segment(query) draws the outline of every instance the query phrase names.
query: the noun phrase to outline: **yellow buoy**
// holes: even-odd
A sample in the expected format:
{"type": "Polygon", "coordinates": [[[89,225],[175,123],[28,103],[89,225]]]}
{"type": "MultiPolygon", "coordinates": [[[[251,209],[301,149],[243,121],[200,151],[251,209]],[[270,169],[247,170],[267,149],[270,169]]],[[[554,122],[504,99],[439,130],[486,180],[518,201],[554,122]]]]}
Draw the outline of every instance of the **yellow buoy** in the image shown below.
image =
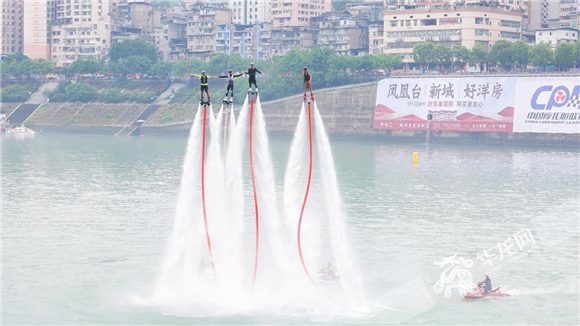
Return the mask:
{"type": "Polygon", "coordinates": [[[418,152],[414,152],[413,155],[413,162],[415,165],[418,164],[418,152]]]}

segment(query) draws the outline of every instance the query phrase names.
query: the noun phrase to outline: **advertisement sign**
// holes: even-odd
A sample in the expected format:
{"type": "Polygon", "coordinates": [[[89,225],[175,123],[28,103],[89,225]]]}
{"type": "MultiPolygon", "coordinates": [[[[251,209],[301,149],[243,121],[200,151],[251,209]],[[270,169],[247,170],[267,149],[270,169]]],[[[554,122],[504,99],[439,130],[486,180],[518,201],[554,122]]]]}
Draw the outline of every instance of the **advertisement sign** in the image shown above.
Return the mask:
{"type": "Polygon", "coordinates": [[[456,131],[489,132],[513,132],[514,106],[516,87],[516,77],[484,78],[480,77],[466,78],[457,77],[455,78],[388,78],[380,81],[378,85],[374,118],[374,129],[410,130],[433,130],[456,131]],[[428,117],[432,117],[428,125],[428,117]]]}
{"type": "Polygon", "coordinates": [[[557,133],[580,133],[580,76],[571,77],[519,78],[517,84],[516,109],[514,123],[514,132],[557,133]]]}

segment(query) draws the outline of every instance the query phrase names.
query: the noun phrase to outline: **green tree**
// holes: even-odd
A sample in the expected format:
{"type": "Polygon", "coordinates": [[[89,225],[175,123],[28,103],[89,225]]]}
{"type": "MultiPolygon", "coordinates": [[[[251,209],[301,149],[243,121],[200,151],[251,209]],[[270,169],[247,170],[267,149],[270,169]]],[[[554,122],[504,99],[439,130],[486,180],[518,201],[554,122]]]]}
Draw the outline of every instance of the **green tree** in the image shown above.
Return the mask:
{"type": "Polygon", "coordinates": [[[500,67],[509,68],[513,63],[513,45],[510,41],[504,40],[500,40],[495,43],[491,48],[489,54],[489,61],[493,64],[500,67]]]}
{"type": "Polygon", "coordinates": [[[2,89],[1,94],[1,98],[2,102],[7,103],[20,103],[24,102],[29,99],[29,95],[25,88],[20,85],[10,85],[2,89]]]}
{"type": "Polygon", "coordinates": [[[30,58],[20,53],[18,53],[11,55],[7,56],[1,63],[2,67],[2,74],[9,74],[13,75],[17,77],[24,76],[30,76],[32,72],[33,62],[30,58]]]}
{"type": "Polygon", "coordinates": [[[153,63],[157,63],[157,51],[154,45],[150,43],[146,42],[142,40],[127,40],[122,42],[114,43],[111,47],[109,53],[109,58],[113,61],[117,61],[126,58],[134,56],[142,56],[147,58],[153,63]]]}
{"type": "Polygon", "coordinates": [[[205,67],[206,63],[204,61],[197,59],[190,59],[184,60],[174,62],[172,66],[172,74],[176,76],[184,76],[191,73],[195,73],[200,74],[205,67]]]}
{"type": "Polygon", "coordinates": [[[97,89],[93,86],[87,83],[77,82],[78,83],[68,85],[66,88],[66,96],[68,101],[73,102],[81,102],[85,103],[98,99],[98,94],[97,89]]]}
{"type": "Polygon", "coordinates": [[[575,62],[576,66],[580,66],[580,39],[576,41],[574,45],[574,54],[575,62]]]}
{"type": "Polygon", "coordinates": [[[512,49],[512,61],[515,66],[519,66],[524,69],[525,69],[526,66],[529,60],[529,56],[530,46],[527,44],[522,40],[519,40],[513,44],[512,49]]]}
{"type": "Polygon", "coordinates": [[[47,74],[52,73],[56,70],[55,69],[52,63],[46,60],[42,59],[36,59],[32,62],[31,69],[31,73],[33,73],[39,75],[43,77],[47,74]]]}
{"type": "Polygon", "coordinates": [[[433,49],[432,55],[433,61],[434,63],[438,63],[440,65],[441,69],[443,69],[447,67],[451,64],[453,58],[452,49],[448,46],[444,44],[437,44],[433,49]]]}
{"type": "Polygon", "coordinates": [[[103,91],[100,95],[100,97],[104,103],[118,103],[123,102],[126,100],[124,95],[123,94],[119,89],[115,88],[107,88],[107,89],[103,91]]]}
{"type": "Polygon", "coordinates": [[[80,59],[75,61],[70,65],[62,70],[65,75],[70,76],[77,74],[95,74],[104,70],[103,62],[98,62],[94,60],[86,60],[80,59]]]}
{"type": "Polygon", "coordinates": [[[433,59],[433,55],[434,45],[431,43],[418,43],[413,49],[413,58],[416,63],[420,64],[421,68],[429,69],[429,64],[433,59]]]}
{"type": "Polygon", "coordinates": [[[489,55],[487,47],[481,44],[475,44],[470,54],[469,63],[471,65],[479,65],[481,70],[482,68],[483,70],[483,65],[488,62],[488,55],[489,55]]]}
{"type": "Polygon", "coordinates": [[[574,45],[570,43],[560,43],[557,47],[555,53],[555,62],[560,68],[565,70],[574,66],[575,62],[574,53],[574,45]]]}
{"type": "Polygon", "coordinates": [[[529,55],[531,63],[535,66],[543,68],[547,65],[554,62],[554,54],[549,44],[542,42],[533,46],[530,50],[529,55]]]}
{"type": "Polygon", "coordinates": [[[464,46],[460,45],[457,45],[452,48],[452,52],[454,60],[455,65],[459,68],[463,69],[469,60],[470,55],[470,51],[464,46]]]}
{"type": "Polygon", "coordinates": [[[167,78],[171,73],[172,65],[171,63],[163,62],[159,62],[150,67],[149,74],[156,77],[163,78],[167,78]]]}
{"type": "Polygon", "coordinates": [[[110,71],[114,73],[119,73],[125,75],[145,73],[150,69],[152,62],[147,57],[141,56],[130,56],[120,60],[116,62],[110,62],[109,67],[110,71]]]}

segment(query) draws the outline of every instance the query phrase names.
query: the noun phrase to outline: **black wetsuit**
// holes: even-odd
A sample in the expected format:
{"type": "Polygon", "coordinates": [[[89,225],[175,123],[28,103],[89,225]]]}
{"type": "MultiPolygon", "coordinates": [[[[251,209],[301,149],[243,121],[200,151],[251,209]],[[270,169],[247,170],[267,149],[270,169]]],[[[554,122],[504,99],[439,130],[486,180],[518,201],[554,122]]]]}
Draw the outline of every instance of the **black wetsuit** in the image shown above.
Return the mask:
{"type": "Polygon", "coordinates": [[[219,78],[229,78],[227,87],[226,96],[228,96],[230,89],[233,97],[234,89],[234,78],[236,78],[242,76],[242,74],[237,74],[239,75],[234,75],[230,76],[230,75],[223,76],[219,76],[219,78]]]}
{"type": "Polygon", "coordinates": [[[308,72],[304,74],[304,83],[306,83],[310,81],[311,77],[309,72],[308,72]]]}
{"type": "Polygon", "coordinates": [[[255,68],[249,68],[247,73],[249,77],[249,85],[250,89],[253,83],[257,88],[256,76],[256,72],[257,73],[263,74],[260,71],[255,68]]]}
{"type": "Polygon", "coordinates": [[[487,278],[483,281],[484,285],[484,292],[486,293],[490,293],[492,291],[492,287],[491,280],[488,278],[487,278]]]}

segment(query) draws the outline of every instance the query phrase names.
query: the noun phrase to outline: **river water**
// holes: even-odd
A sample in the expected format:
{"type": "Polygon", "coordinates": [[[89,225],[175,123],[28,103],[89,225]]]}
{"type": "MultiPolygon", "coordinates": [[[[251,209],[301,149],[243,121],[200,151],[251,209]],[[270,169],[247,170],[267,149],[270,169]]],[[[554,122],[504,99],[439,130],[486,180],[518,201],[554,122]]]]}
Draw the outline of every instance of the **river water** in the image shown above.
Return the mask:
{"type": "MultiPolygon", "coordinates": [[[[47,135],[33,138],[2,137],[2,315],[4,324],[303,324],[307,323],[330,324],[544,324],[579,324],[580,155],[578,151],[500,147],[424,145],[331,140],[340,192],[347,213],[349,241],[355,264],[362,273],[366,305],[359,309],[328,312],[288,307],[255,313],[220,312],[200,314],[195,307],[179,312],[149,304],[146,299],[152,291],[174,219],[187,139],[156,137],[133,138],[101,136],[47,135]],[[481,281],[488,272],[493,284],[512,297],[464,300],[455,288],[446,297],[445,290],[460,281],[481,281]],[[412,153],[419,152],[419,165],[413,166],[412,153]],[[452,265],[456,273],[443,272],[452,265]],[[435,286],[443,278],[443,288],[435,286]]],[[[291,138],[270,138],[270,144],[277,187],[282,188],[291,138]]],[[[246,219],[249,230],[253,222],[250,214],[246,219]]],[[[315,183],[311,191],[321,190],[315,183]]]]}

